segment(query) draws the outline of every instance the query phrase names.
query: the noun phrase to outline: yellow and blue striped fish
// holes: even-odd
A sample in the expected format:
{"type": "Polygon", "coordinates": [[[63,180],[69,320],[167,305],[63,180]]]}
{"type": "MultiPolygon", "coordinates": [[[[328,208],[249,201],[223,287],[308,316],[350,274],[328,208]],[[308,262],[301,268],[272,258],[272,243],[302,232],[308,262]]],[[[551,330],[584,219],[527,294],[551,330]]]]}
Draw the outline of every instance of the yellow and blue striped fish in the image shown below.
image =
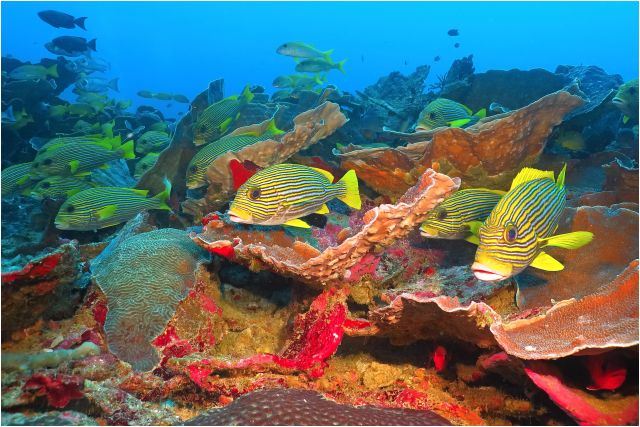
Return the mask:
{"type": "Polygon", "coordinates": [[[141,154],[145,154],[150,152],[159,151],[163,149],[168,145],[170,141],[170,137],[168,133],[159,131],[147,131],[138,138],[135,143],[135,152],[141,154]]]}
{"type": "Polygon", "coordinates": [[[216,140],[225,134],[229,129],[233,121],[237,119],[241,108],[252,100],[254,96],[247,85],[242,92],[240,96],[234,95],[221,100],[207,107],[198,117],[193,126],[193,133],[194,137],[193,142],[196,146],[202,145],[216,140]]]}
{"type": "Polygon", "coordinates": [[[30,193],[31,197],[38,199],[48,198],[59,199],[65,199],[81,191],[96,187],[95,183],[74,177],[70,177],[52,176],[43,179],[36,184],[30,193]]]}
{"type": "Polygon", "coordinates": [[[165,190],[154,197],[147,197],[149,191],[130,188],[114,187],[101,187],[84,190],[70,197],[61,207],[55,219],[55,224],[58,229],[65,230],[90,231],[116,225],[128,221],[144,210],[154,209],[171,210],[167,203],[171,192],[171,183],[165,179],[165,190]]]}
{"type": "MultiPolygon", "coordinates": [[[[136,157],[133,151],[133,141],[130,141],[120,146],[107,140],[93,142],[73,143],[57,145],[49,148],[43,152],[39,152],[32,164],[31,174],[34,176],[50,176],[55,175],[62,176],[79,175],[88,174],[90,171],[99,167],[104,167],[107,162],[121,158],[128,159],[132,159],[136,157]]],[[[119,137],[115,140],[119,141],[119,137]]]]}
{"type": "Polygon", "coordinates": [[[229,216],[232,221],[240,223],[267,225],[274,225],[281,224],[298,227],[310,228],[309,224],[298,218],[314,213],[325,214],[329,212],[326,202],[336,198],[355,209],[361,209],[361,204],[357,178],[354,170],[349,170],[337,183],[333,184],[334,177],[328,172],[324,170],[296,164],[279,164],[265,169],[257,173],[240,187],[229,209],[229,216]]]}
{"type": "Polygon", "coordinates": [[[29,183],[30,179],[31,162],[26,163],[21,163],[12,165],[2,170],[0,174],[1,182],[1,195],[4,196],[14,193],[23,188],[29,183]]]}
{"type": "Polygon", "coordinates": [[[138,179],[142,177],[142,175],[154,166],[158,159],[161,153],[152,153],[154,152],[148,154],[136,163],[134,173],[134,178],[138,179]]]}
{"type": "MultiPolygon", "coordinates": [[[[44,153],[46,151],[50,149],[72,143],[88,143],[97,142],[105,138],[100,135],[95,133],[95,135],[91,135],[72,137],[58,137],[51,139],[42,145],[38,150],[38,154],[44,153]]],[[[109,142],[114,142],[117,140],[108,139],[109,142]]],[[[120,141],[118,136],[117,142],[120,141]]]]}
{"type": "Polygon", "coordinates": [[[210,164],[220,156],[228,152],[236,152],[247,146],[251,145],[257,142],[269,139],[284,132],[276,127],[274,119],[269,122],[267,130],[259,135],[253,132],[226,136],[203,147],[192,159],[187,167],[186,182],[188,188],[193,189],[207,185],[206,173],[210,164]]]}
{"type": "Polygon", "coordinates": [[[590,242],[594,236],[591,232],[580,231],[553,236],[557,228],[560,216],[566,204],[566,191],[564,185],[566,169],[566,164],[555,181],[554,171],[545,171],[529,168],[525,168],[516,176],[509,191],[498,203],[484,223],[475,222],[471,227],[479,234],[479,245],[472,268],[475,275],[479,280],[490,281],[502,280],[519,273],[529,266],[549,271],[558,271],[564,268],[562,264],[542,250],[546,246],[554,246],[570,249],[578,248],[590,242]]]}
{"type": "Polygon", "coordinates": [[[420,231],[423,236],[428,238],[449,239],[464,239],[478,245],[478,237],[471,233],[469,223],[476,221],[485,221],[491,212],[506,192],[502,191],[479,188],[477,189],[467,189],[458,191],[446,199],[428,214],[427,218],[420,227],[420,231]]]}
{"type": "Polygon", "coordinates": [[[471,110],[463,104],[444,98],[438,98],[427,105],[420,114],[416,124],[415,131],[422,131],[431,130],[440,127],[465,127],[473,125],[481,118],[486,117],[486,109],[480,109],[477,113],[473,114],[471,110]]]}

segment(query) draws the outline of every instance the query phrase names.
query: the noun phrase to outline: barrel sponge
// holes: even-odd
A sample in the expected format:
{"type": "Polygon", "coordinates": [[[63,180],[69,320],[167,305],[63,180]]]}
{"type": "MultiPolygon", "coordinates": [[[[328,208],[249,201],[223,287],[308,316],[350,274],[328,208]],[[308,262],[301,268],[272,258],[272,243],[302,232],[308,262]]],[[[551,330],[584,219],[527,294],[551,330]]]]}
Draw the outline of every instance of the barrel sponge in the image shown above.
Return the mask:
{"type": "Polygon", "coordinates": [[[158,354],[150,342],[163,331],[168,321],[172,317],[179,302],[187,295],[195,280],[195,272],[199,264],[208,260],[208,254],[192,242],[187,233],[176,229],[161,229],[117,240],[116,246],[107,248],[97,264],[92,266],[94,280],[107,297],[108,312],[104,326],[110,351],[122,360],[131,364],[135,371],[149,371],[159,360],[158,354]]]}

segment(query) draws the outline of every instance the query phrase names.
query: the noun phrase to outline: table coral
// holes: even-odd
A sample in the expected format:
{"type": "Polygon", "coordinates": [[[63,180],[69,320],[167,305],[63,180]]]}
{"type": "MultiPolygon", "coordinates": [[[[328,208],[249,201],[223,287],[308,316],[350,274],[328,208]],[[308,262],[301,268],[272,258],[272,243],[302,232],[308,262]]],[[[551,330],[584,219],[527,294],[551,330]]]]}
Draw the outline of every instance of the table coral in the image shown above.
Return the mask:
{"type": "Polygon", "coordinates": [[[396,197],[415,182],[420,170],[439,163],[441,173],[462,178],[465,187],[486,187],[506,189],[515,175],[522,167],[534,164],[545,147],[547,138],[555,126],[562,122],[564,115],[583,104],[583,99],[562,90],[545,96],[529,105],[518,110],[482,120],[477,124],[466,129],[454,128],[445,128],[426,133],[423,141],[396,148],[382,148],[354,151],[339,155],[343,169],[355,169],[359,178],[379,193],[396,197]]]}
{"type": "Polygon", "coordinates": [[[92,265],[93,277],[106,296],[108,311],[104,326],[110,351],[123,360],[131,363],[135,370],[149,370],[159,361],[155,348],[151,345],[151,341],[162,332],[167,322],[173,315],[177,305],[188,293],[193,284],[195,271],[198,265],[208,259],[207,254],[191,242],[184,231],[173,229],[162,229],[133,236],[121,241],[115,240],[92,265]]]}
{"type": "Polygon", "coordinates": [[[365,213],[363,219],[364,224],[360,230],[337,246],[328,248],[321,252],[305,243],[292,245],[290,239],[285,246],[264,243],[264,232],[237,233],[220,220],[209,222],[205,227],[204,232],[193,236],[193,240],[202,247],[212,252],[223,246],[233,246],[236,261],[251,265],[257,262],[281,274],[288,275],[317,287],[341,285],[349,268],[353,267],[368,253],[375,249],[388,246],[397,240],[407,235],[424,220],[428,212],[459,186],[459,180],[449,178],[432,170],[427,170],[421,177],[418,183],[407,191],[397,204],[384,204],[374,208],[365,213]],[[251,240],[243,240],[239,235],[251,240]]]}

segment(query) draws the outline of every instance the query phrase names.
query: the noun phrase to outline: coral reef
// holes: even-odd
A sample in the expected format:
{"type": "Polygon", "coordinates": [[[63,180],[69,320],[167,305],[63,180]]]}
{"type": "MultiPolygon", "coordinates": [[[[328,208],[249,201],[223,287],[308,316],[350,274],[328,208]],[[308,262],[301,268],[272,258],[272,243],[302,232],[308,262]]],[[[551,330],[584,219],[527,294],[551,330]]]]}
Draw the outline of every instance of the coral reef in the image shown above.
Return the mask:
{"type": "Polygon", "coordinates": [[[59,349],[51,351],[47,351],[36,354],[14,353],[3,352],[2,357],[2,368],[9,371],[14,370],[22,370],[24,371],[37,369],[45,367],[52,368],[56,367],[63,362],[84,358],[90,356],[94,356],[100,353],[99,347],[95,344],[91,342],[84,342],[79,347],[72,349],[59,349]]]}
{"type": "Polygon", "coordinates": [[[92,262],[92,271],[94,280],[106,296],[108,311],[104,326],[110,351],[123,360],[131,363],[135,370],[149,370],[160,360],[150,342],[160,334],[173,314],[179,301],[186,296],[194,281],[194,272],[199,264],[207,260],[206,253],[193,244],[184,231],[173,229],[161,229],[126,238],[121,241],[116,240],[105,249],[98,259],[92,262]]]}
{"type": "Polygon", "coordinates": [[[56,250],[42,255],[32,260],[18,270],[4,270],[2,274],[2,335],[4,340],[6,335],[31,325],[40,319],[59,319],[72,316],[84,294],[82,285],[78,280],[80,276],[79,254],[77,245],[72,242],[62,245],[56,250]]]}
{"type": "Polygon", "coordinates": [[[315,286],[340,285],[349,273],[348,269],[357,264],[364,256],[375,248],[384,247],[405,236],[424,220],[428,212],[459,186],[460,182],[428,169],[420,178],[419,182],[405,193],[395,205],[384,204],[368,211],[364,214],[362,228],[337,246],[328,248],[321,253],[315,248],[303,242],[295,242],[288,241],[286,245],[272,244],[265,244],[261,233],[234,231],[220,220],[210,221],[205,227],[204,232],[193,236],[195,242],[211,252],[218,253],[225,247],[233,247],[234,260],[255,266],[256,261],[281,274],[291,276],[315,286]]]}
{"type": "Polygon", "coordinates": [[[358,177],[377,192],[394,197],[398,196],[414,183],[421,170],[434,164],[438,164],[442,172],[455,177],[460,177],[465,187],[507,188],[516,173],[524,166],[534,164],[544,148],[547,138],[555,125],[561,123],[564,115],[583,104],[583,100],[565,91],[559,91],[546,96],[523,108],[494,118],[488,118],[466,129],[446,128],[429,133],[430,139],[396,148],[383,148],[353,151],[339,155],[343,169],[356,169],[358,177]]]}
{"type": "Polygon", "coordinates": [[[350,425],[450,425],[447,420],[432,412],[407,409],[383,408],[368,406],[355,406],[340,404],[327,399],[315,391],[296,389],[266,389],[246,394],[239,398],[226,407],[210,411],[186,421],[183,425],[350,425]]]}
{"type": "MultiPolygon", "coordinates": [[[[261,168],[265,168],[285,161],[292,155],[310,146],[332,134],[335,130],[343,125],[347,120],[337,104],[326,102],[316,108],[300,114],[293,119],[295,129],[280,136],[276,139],[268,139],[245,147],[238,151],[227,153],[219,157],[209,165],[207,172],[209,184],[205,198],[198,200],[188,200],[183,203],[183,210],[199,218],[211,211],[219,208],[229,201],[235,189],[231,170],[229,166],[230,162],[236,161],[243,165],[248,162],[261,168]]],[[[267,126],[268,120],[259,124],[237,128],[230,136],[237,134],[251,132],[259,132],[267,126]]]]}

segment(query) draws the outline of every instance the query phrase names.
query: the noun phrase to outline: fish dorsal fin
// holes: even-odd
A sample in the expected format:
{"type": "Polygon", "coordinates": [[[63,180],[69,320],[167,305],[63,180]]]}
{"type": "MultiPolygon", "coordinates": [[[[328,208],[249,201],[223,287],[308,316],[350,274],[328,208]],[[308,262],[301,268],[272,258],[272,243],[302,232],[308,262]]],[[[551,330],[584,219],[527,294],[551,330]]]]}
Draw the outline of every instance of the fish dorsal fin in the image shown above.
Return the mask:
{"type": "Polygon", "coordinates": [[[521,184],[537,179],[546,178],[550,179],[555,182],[555,176],[553,171],[544,171],[537,169],[525,167],[518,174],[513,181],[510,189],[512,190],[521,184]]]}
{"type": "Polygon", "coordinates": [[[69,162],[70,172],[73,174],[75,174],[79,167],[80,163],[78,160],[73,160],[69,162]]]}
{"type": "Polygon", "coordinates": [[[559,188],[563,188],[565,184],[566,167],[567,167],[566,163],[565,163],[562,170],[561,171],[558,176],[556,183],[559,188]]]}
{"type": "Polygon", "coordinates": [[[478,245],[479,245],[480,241],[478,236],[476,235],[471,235],[463,239],[473,244],[478,245]]]}
{"type": "Polygon", "coordinates": [[[546,271],[560,271],[564,269],[564,265],[551,256],[541,251],[537,257],[533,261],[530,265],[532,267],[546,271]]]}
{"type": "Polygon", "coordinates": [[[469,115],[473,115],[473,114],[472,110],[465,105],[464,104],[460,104],[465,110],[469,115]]]}
{"type": "Polygon", "coordinates": [[[507,193],[504,191],[491,189],[485,188],[479,188],[476,190],[480,190],[492,193],[503,196],[507,193]]]}
{"type": "Polygon", "coordinates": [[[310,168],[320,173],[328,179],[330,183],[333,183],[334,179],[334,176],[329,172],[325,170],[313,167],[310,168]]]}
{"type": "Polygon", "coordinates": [[[302,228],[310,228],[310,225],[303,221],[299,219],[292,219],[290,220],[285,222],[284,225],[285,225],[302,228]]]}
{"type": "Polygon", "coordinates": [[[319,210],[314,213],[321,214],[326,214],[330,212],[326,204],[323,204],[319,210]]]}

